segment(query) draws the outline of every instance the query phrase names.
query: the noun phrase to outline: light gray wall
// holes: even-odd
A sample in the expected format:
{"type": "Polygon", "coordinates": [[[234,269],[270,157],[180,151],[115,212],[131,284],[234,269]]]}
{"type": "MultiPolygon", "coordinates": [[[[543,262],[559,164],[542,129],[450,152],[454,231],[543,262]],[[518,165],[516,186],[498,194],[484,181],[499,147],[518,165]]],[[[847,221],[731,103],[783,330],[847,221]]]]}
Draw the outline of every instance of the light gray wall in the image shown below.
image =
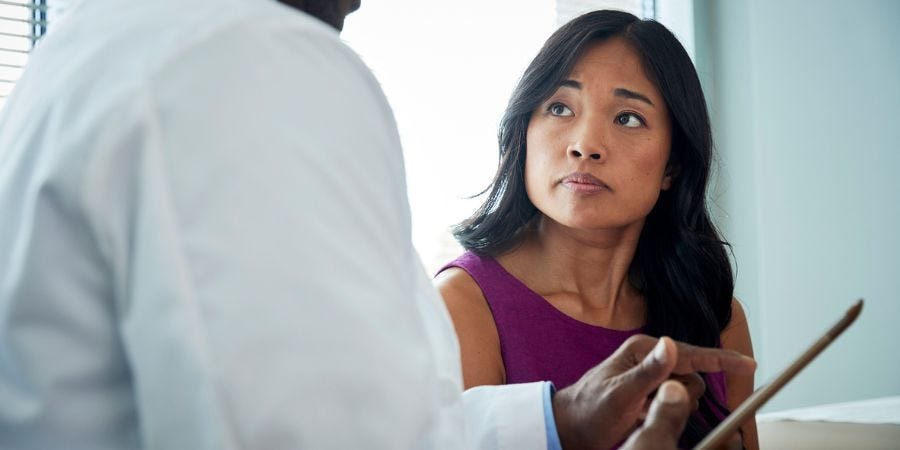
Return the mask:
{"type": "Polygon", "coordinates": [[[765,411],[900,394],[900,210],[900,0],[816,0],[695,0],[697,60],[710,105],[720,159],[719,182],[712,194],[725,236],[733,243],[737,274],[736,295],[745,303],[759,362],[758,384],[771,378],[820,334],[856,299],[863,296],[867,302],[859,322],[775,398],[765,411]]]}

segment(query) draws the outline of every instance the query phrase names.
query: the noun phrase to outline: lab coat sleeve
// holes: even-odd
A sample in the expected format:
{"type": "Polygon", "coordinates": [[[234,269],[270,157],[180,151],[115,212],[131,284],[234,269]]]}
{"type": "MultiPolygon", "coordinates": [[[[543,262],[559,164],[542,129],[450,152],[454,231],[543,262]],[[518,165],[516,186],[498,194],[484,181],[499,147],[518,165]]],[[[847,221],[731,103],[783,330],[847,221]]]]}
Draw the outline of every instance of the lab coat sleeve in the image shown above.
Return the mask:
{"type": "Polygon", "coordinates": [[[545,382],[477,387],[464,392],[466,431],[471,448],[507,450],[519,449],[528,450],[547,450],[547,431],[545,425],[543,402],[545,382]]]}

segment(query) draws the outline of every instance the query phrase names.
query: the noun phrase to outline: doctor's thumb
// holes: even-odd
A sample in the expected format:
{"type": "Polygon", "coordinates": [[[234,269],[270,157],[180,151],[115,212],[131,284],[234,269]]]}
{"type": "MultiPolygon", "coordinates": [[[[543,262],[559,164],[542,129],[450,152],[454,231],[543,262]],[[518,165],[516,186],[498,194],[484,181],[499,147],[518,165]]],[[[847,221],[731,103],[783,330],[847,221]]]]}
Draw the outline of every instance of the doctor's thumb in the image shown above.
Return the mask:
{"type": "Polygon", "coordinates": [[[688,392],[678,381],[666,381],[659,389],[651,405],[646,419],[642,427],[632,435],[622,448],[624,450],[675,450],[680,436],[686,424],[690,412],[688,392]]]}

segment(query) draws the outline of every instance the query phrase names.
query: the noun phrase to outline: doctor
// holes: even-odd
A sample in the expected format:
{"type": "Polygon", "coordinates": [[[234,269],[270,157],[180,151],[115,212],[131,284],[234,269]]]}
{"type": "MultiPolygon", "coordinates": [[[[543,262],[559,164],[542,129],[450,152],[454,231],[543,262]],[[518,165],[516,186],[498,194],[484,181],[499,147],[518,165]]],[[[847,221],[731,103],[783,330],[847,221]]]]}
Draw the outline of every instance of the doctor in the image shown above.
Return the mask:
{"type": "Polygon", "coordinates": [[[75,0],[34,51],[26,71],[0,115],[0,448],[33,449],[328,449],[507,449],[602,448],[624,440],[637,424],[652,392],[658,390],[643,427],[631,436],[626,448],[674,448],[690,404],[703,386],[666,381],[673,372],[693,380],[692,370],[752,371],[754,363],[740,355],[640,336],[571,388],[553,394],[547,382],[462,391],[458,349],[452,326],[412,247],[400,144],[391,111],[374,77],[337,36],[345,15],[359,6],[352,1],[182,0],[75,0]]]}

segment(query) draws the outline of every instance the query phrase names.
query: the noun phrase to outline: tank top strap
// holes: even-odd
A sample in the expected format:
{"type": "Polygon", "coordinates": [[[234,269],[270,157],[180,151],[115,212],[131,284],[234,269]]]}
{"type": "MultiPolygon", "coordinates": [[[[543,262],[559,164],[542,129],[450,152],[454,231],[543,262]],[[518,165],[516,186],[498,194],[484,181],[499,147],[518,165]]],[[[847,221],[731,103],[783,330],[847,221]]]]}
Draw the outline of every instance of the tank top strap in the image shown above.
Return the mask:
{"type": "Polygon", "coordinates": [[[506,311],[510,309],[521,309],[523,305],[522,301],[514,302],[509,299],[520,299],[537,296],[536,294],[511,275],[492,257],[479,255],[468,251],[459,257],[443,266],[438,273],[454,266],[465,271],[479,286],[490,308],[495,316],[495,320],[506,311]]]}

